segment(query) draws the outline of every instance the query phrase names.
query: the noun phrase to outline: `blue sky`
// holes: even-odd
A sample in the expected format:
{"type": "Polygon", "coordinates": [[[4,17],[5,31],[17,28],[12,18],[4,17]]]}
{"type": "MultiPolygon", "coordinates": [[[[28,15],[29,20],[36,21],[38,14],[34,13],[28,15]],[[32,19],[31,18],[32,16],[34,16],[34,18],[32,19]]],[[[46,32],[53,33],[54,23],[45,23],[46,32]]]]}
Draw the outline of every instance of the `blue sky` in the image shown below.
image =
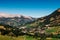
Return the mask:
{"type": "Polygon", "coordinates": [[[60,0],[0,0],[0,12],[4,13],[15,14],[20,14],[34,17],[40,17],[48,15],[54,11],[55,10],[59,8],[60,8],[60,0]]]}

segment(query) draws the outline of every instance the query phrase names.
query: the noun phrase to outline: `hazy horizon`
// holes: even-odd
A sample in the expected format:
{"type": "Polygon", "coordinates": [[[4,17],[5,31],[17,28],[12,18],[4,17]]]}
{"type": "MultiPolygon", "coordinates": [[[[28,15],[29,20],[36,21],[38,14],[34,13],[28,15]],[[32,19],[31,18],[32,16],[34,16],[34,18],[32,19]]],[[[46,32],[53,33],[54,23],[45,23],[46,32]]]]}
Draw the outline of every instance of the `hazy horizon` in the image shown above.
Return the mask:
{"type": "Polygon", "coordinates": [[[12,14],[17,14],[29,16],[33,17],[37,17],[35,18],[45,16],[50,14],[57,9],[60,8],[60,0],[0,0],[0,13],[4,13],[7,14],[5,13],[12,14]]]}

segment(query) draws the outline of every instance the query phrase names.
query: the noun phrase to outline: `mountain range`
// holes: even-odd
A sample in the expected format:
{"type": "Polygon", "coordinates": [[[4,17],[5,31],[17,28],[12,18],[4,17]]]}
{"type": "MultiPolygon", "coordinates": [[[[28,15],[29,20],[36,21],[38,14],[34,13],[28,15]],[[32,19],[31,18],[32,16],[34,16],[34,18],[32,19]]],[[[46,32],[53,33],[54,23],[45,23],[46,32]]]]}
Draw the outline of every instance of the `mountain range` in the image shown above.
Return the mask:
{"type": "Polygon", "coordinates": [[[0,24],[3,24],[12,26],[19,27],[26,24],[34,21],[36,19],[29,16],[26,16],[15,14],[16,15],[10,14],[0,13],[0,24]]]}
{"type": "Polygon", "coordinates": [[[20,27],[20,26],[28,24],[31,26],[44,26],[48,25],[51,26],[60,25],[60,8],[59,8],[53,12],[49,15],[39,18],[34,18],[29,16],[25,16],[16,14],[17,15],[9,14],[0,13],[0,23],[12,26],[20,27]]]}

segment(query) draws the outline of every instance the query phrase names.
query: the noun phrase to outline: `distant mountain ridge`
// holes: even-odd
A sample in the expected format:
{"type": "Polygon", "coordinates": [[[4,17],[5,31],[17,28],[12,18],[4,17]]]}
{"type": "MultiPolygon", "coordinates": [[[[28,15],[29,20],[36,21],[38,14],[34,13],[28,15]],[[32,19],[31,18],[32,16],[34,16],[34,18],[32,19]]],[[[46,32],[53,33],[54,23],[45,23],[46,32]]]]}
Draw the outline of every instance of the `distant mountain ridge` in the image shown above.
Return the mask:
{"type": "Polygon", "coordinates": [[[18,27],[22,25],[25,25],[27,23],[32,22],[36,19],[29,16],[18,15],[14,14],[16,15],[8,14],[0,14],[1,15],[0,18],[0,23],[5,24],[12,26],[14,26],[18,27]]]}

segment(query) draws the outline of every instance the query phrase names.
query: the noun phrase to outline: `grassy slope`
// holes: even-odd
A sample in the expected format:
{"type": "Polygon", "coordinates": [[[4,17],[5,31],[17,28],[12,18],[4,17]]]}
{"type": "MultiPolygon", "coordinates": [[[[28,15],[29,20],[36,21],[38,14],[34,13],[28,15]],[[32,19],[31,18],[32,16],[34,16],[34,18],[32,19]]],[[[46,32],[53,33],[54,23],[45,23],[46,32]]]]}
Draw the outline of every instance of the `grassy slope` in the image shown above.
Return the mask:
{"type": "MultiPolygon", "coordinates": [[[[38,39],[28,36],[24,36],[14,37],[8,36],[4,35],[6,36],[0,35],[0,40],[38,40],[38,39]]],[[[46,38],[46,40],[60,40],[60,39],[56,38],[46,38]]]]}
{"type": "Polygon", "coordinates": [[[4,35],[6,36],[0,35],[0,40],[37,40],[35,38],[27,36],[23,36],[15,37],[8,36],[4,35]]]}
{"type": "Polygon", "coordinates": [[[51,28],[44,30],[48,33],[56,33],[60,32],[60,26],[55,26],[57,27],[49,27],[51,28]]]}

